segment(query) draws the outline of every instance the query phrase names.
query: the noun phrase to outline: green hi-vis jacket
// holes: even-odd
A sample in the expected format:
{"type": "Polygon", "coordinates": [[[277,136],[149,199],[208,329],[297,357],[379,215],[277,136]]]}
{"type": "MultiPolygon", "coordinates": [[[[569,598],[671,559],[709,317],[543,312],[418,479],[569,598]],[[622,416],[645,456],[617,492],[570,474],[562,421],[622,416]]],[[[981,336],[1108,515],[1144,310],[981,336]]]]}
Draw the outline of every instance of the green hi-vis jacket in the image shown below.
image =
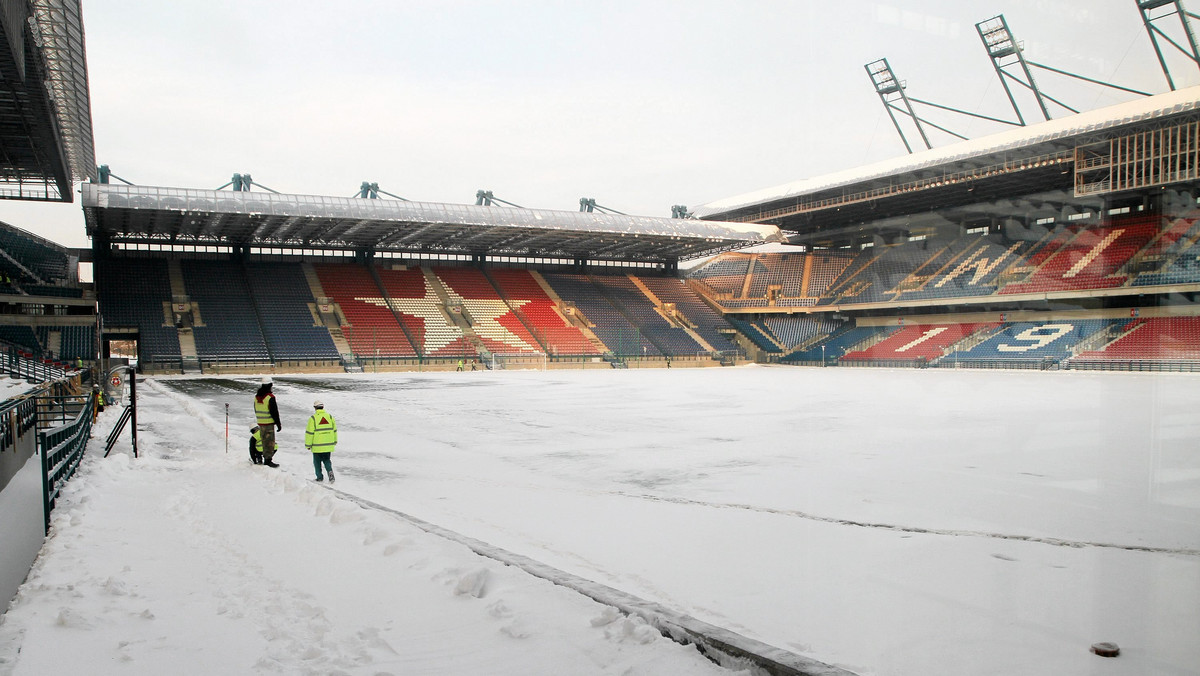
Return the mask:
{"type": "Polygon", "coordinates": [[[315,453],[334,452],[337,441],[337,433],[336,422],[333,415],[323,409],[319,409],[308,419],[305,435],[305,446],[315,453]]]}

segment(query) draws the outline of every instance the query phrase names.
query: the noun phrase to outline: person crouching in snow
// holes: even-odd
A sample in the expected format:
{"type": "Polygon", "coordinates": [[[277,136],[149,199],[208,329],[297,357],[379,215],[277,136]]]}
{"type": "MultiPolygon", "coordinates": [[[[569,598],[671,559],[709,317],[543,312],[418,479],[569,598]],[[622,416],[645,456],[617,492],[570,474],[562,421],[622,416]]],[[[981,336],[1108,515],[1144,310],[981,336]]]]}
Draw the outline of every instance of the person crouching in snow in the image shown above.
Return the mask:
{"type": "Polygon", "coordinates": [[[322,465],[327,473],[331,483],[336,480],[332,469],[331,456],[335,449],[337,441],[337,431],[336,422],[332,414],[324,410],[324,404],[318,400],[313,403],[315,411],[309,419],[307,423],[305,435],[305,445],[313,453],[313,463],[316,475],[316,481],[323,482],[322,465]]]}
{"type": "Polygon", "coordinates": [[[250,427],[251,435],[249,441],[249,452],[251,460],[253,464],[263,464],[262,439],[259,427],[255,425],[250,427]]]}

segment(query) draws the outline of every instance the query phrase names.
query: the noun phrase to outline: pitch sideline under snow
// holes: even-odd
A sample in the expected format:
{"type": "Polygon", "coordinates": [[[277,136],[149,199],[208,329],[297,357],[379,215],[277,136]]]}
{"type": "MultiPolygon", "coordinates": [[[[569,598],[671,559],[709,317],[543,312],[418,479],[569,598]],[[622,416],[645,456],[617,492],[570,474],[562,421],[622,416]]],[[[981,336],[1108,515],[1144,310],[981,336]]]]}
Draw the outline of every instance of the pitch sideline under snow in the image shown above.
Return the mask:
{"type": "Polygon", "coordinates": [[[724,673],[687,648],[666,644],[652,629],[563,590],[537,581],[330,495],[306,480],[311,467],[297,441],[317,391],[342,427],[337,488],[786,649],[865,674],[1187,674],[1200,660],[1200,545],[1200,462],[1195,453],[1200,392],[1194,376],[748,368],[666,371],[427,374],[276,378],[285,421],[281,472],[249,466],[243,458],[253,379],[155,379],[142,388],[142,458],[89,459],[56,513],[54,535],[0,629],[0,673],[31,674],[65,659],[58,647],[72,644],[89,673],[151,673],[185,658],[206,669],[293,673],[724,673]],[[1121,644],[1122,657],[1107,661],[1086,652],[1099,639],[1121,644]],[[234,412],[229,456],[220,442],[226,401],[234,412]]]}

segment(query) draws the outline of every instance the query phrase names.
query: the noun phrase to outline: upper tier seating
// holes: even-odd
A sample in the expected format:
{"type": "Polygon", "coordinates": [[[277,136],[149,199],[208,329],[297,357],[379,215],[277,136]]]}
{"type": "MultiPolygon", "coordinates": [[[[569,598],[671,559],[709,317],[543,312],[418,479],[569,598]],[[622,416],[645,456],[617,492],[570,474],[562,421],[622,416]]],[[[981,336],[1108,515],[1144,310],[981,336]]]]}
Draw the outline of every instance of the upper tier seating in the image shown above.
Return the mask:
{"type": "Polygon", "coordinates": [[[660,347],[662,354],[670,356],[694,355],[704,351],[704,348],[682,329],[674,326],[660,315],[652,302],[627,275],[597,276],[591,278],[615,304],[619,306],[626,316],[630,317],[648,338],[660,347]]]}
{"type": "Polygon", "coordinates": [[[736,297],[740,296],[748,269],[754,257],[741,253],[726,253],[701,266],[688,275],[703,282],[718,293],[728,293],[736,297]]]}
{"type": "Polygon", "coordinates": [[[193,327],[197,353],[201,359],[215,357],[226,359],[270,360],[270,355],[258,321],[256,312],[241,264],[235,262],[182,260],[181,267],[185,286],[189,299],[198,307],[201,324],[193,327]]]}
{"type": "Polygon", "coordinates": [[[748,295],[750,297],[765,297],[770,286],[780,286],[780,295],[795,297],[801,296],[805,269],[808,256],[804,254],[781,253],[773,255],[760,254],[757,261],[764,271],[755,274],[752,280],[748,295]]]}
{"type": "Polygon", "coordinates": [[[869,361],[888,360],[916,360],[921,359],[930,362],[942,357],[950,346],[977,331],[993,328],[999,324],[956,323],[958,324],[916,325],[905,326],[878,343],[863,350],[848,352],[841,358],[848,361],[857,360],[869,361]]]}
{"type": "Polygon", "coordinates": [[[1000,294],[1037,293],[1059,291],[1116,287],[1124,284],[1128,276],[1115,274],[1125,263],[1158,233],[1162,221],[1158,215],[1139,214],[1135,217],[1118,219],[1107,224],[1083,229],[1067,240],[1051,254],[1042,249],[1029,260],[1029,266],[1039,266],[1025,282],[1007,284],[1000,290],[1000,294]]]}
{"type": "Polygon", "coordinates": [[[164,325],[165,316],[164,305],[172,300],[167,260],[142,258],[107,258],[96,264],[96,283],[100,311],[106,326],[112,328],[137,327],[139,356],[142,361],[150,361],[156,358],[179,359],[181,354],[177,331],[173,325],[164,325]]]}
{"type": "Polygon", "coordinates": [[[419,351],[426,357],[455,357],[474,356],[477,352],[460,327],[450,321],[440,297],[431,285],[420,267],[409,267],[405,269],[378,269],[378,274],[393,308],[397,310],[400,318],[419,351]]]}
{"type": "Polygon", "coordinates": [[[23,270],[30,270],[44,282],[51,283],[69,279],[70,263],[66,250],[32,234],[0,222],[0,248],[8,256],[0,256],[0,272],[22,282],[34,282],[23,270]],[[20,265],[14,265],[12,260],[16,261],[20,265]]]}
{"type": "Polygon", "coordinates": [[[301,266],[295,263],[251,263],[246,266],[247,279],[261,319],[264,336],[272,354],[277,359],[338,359],[339,355],[328,330],[323,326],[316,325],[309,305],[315,302],[301,266]]]}
{"type": "Polygon", "coordinates": [[[561,299],[573,303],[594,326],[592,330],[612,353],[621,356],[662,355],[657,346],[646,338],[640,329],[632,324],[600,291],[587,276],[570,274],[547,274],[542,275],[561,299]]]}
{"type": "Polygon", "coordinates": [[[40,342],[33,328],[22,325],[0,325],[0,339],[34,355],[41,355],[44,343],[40,342]]]}
{"type": "Polygon", "coordinates": [[[970,349],[956,351],[946,359],[958,361],[1044,361],[1048,359],[1057,361],[1069,357],[1077,344],[1099,331],[1108,327],[1112,320],[1063,320],[1007,323],[1002,325],[1002,329],[970,349]]]}
{"type": "Polygon", "coordinates": [[[899,297],[900,301],[975,296],[993,294],[997,288],[997,277],[1009,265],[1019,259],[1020,253],[1031,246],[1026,242],[1003,242],[999,236],[970,234],[956,240],[950,244],[942,255],[907,282],[920,285],[904,291],[899,297]]]}
{"type": "Polygon", "coordinates": [[[50,335],[56,331],[59,335],[59,347],[54,358],[64,361],[73,362],[77,359],[92,359],[95,353],[95,331],[92,325],[83,326],[66,325],[62,326],[39,326],[36,331],[40,345],[51,346],[50,335]]]}
{"type": "Polygon", "coordinates": [[[471,322],[471,328],[489,352],[498,353],[538,354],[543,352],[539,344],[522,322],[500,296],[498,292],[481,270],[467,267],[433,268],[434,272],[450,294],[451,304],[461,303],[471,322]]]}
{"type": "Polygon", "coordinates": [[[496,268],[487,273],[512,306],[532,327],[535,335],[551,355],[599,355],[603,352],[576,327],[570,325],[558,311],[552,299],[528,270],[512,268],[496,268]]]}
{"type": "Polygon", "coordinates": [[[731,351],[737,349],[720,330],[729,330],[730,324],[703,301],[680,279],[672,277],[658,277],[644,276],[638,279],[663,303],[674,303],[677,310],[694,325],[694,331],[713,347],[716,351],[731,351]]]}
{"type": "Polygon", "coordinates": [[[1081,359],[1137,360],[1200,360],[1200,317],[1186,317],[1149,318],[1131,321],[1125,333],[1101,349],[1082,353],[1076,356],[1081,359]]]}
{"type": "Polygon", "coordinates": [[[388,358],[409,358],[417,356],[417,352],[402,330],[369,270],[357,264],[314,264],[314,268],[325,293],[339,305],[349,325],[341,327],[353,352],[357,355],[368,357],[377,356],[388,358]]]}

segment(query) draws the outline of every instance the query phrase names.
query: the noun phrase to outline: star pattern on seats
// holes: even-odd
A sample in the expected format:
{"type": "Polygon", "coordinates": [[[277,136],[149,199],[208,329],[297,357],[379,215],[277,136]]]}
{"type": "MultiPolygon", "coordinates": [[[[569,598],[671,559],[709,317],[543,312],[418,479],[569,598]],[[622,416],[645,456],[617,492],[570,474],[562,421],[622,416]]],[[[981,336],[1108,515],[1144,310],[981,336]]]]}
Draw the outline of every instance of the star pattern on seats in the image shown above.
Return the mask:
{"type": "MultiPolygon", "coordinates": [[[[387,299],[380,297],[354,297],[358,301],[390,309],[421,319],[425,328],[424,349],[426,353],[433,353],[445,347],[463,335],[461,329],[447,322],[442,310],[442,301],[433,290],[427,287],[424,298],[387,299]]],[[[511,311],[505,301],[498,299],[463,299],[462,306],[466,308],[474,324],[474,331],[481,337],[499,341],[519,349],[529,349],[528,344],[499,323],[497,319],[511,311]]],[[[515,301],[518,306],[527,304],[530,300],[515,301]]]]}

